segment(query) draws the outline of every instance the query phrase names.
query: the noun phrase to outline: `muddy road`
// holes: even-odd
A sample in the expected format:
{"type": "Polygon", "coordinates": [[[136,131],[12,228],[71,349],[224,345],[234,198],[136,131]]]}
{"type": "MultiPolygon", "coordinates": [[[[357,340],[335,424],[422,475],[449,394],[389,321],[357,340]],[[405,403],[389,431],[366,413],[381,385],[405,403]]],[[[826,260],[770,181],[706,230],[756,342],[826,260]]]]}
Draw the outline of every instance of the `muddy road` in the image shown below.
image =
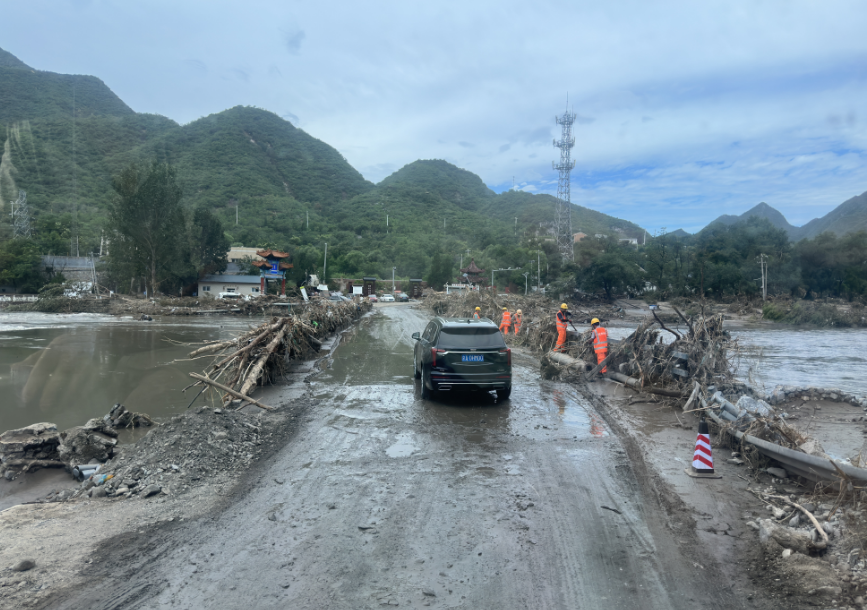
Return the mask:
{"type": "Polygon", "coordinates": [[[627,458],[627,451],[600,415],[569,385],[539,379],[537,359],[518,352],[514,358],[515,388],[510,400],[498,404],[493,394],[425,401],[412,377],[411,333],[423,330],[427,314],[407,307],[385,307],[334,353],[327,369],[313,380],[310,390],[318,400],[305,412],[301,428],[272,458],[250,473],[222,509],[189,522],[167,524],[153,531],[134,532],[104,545],[88,588],[56,593],[47,608],[341,608],[352,609],[385,607],[690,609],[755,607],[740,588],[720,578],[710,549],[698,547],[686,517],[673,522],[664,490],[649,488],[651,476],[627,458]]]}

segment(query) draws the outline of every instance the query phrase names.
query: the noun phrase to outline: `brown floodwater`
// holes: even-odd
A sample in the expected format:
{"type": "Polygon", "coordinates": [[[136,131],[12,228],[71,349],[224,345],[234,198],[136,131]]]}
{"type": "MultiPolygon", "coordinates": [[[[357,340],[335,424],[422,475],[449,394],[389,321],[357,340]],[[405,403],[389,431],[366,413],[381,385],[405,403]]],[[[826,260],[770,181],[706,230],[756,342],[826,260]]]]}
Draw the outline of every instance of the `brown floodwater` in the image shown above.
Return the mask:
{"type": "Polygon", "coordinates": [[[185,394],[180,391],[191,382],[188,373],[202,370],[209,360],[186,361],[191,348],[181,344],[228,338],[261,322],[260,318],[161,318],[151,322],[139,322],[132,319],[90,314],[70,314],[0,313],[0,431],[26,426],[36,422],[54,422],[60,430],[85,423],[88,419],[105,415],[116,402],[132,410],[146,413],[157,419],[169,417],[185,409],[195,395],[191,389],[185,394]]]}

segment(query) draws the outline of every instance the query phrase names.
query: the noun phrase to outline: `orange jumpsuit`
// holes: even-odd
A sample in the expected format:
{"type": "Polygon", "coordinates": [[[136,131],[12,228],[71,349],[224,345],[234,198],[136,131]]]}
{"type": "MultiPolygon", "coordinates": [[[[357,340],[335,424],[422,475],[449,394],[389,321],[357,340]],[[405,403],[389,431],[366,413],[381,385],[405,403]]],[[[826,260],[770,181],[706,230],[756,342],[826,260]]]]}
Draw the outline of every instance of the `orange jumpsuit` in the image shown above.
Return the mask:
{"type": "Polygon", "coordinates": [[[472,319],[475,319],[480,320],[480,315],[478,312],[474,312],[472,319]]]}
{"type": "Polygon", "coordinates": [[[509,334],[509,328],[511,324],[511,315],[509,311],[504,311],[499,329],[499,330],[505,334],[509,334]]]}
{"type": "Polygon", "coordinates": [[[514,334],[517,336],[519,332],[522,324],[522,315],[520,315],[516,314],[514,322],[514,334]]]}
{"type": "Polygon", "coordinates": [[[554,351],[562,351],[562,348],[565,346],[567,334],[567,326],[572,315],[563,310],[557,312],[556,317],[556,324],[558,335],[557,342],[554,351]]]}
{"type": "MultiPolygon", "coordinates": [[[[591,336],[593,340],[593,344],[597,359],[597,364],[602,362],[608,356],[608,338],[606,329],[600,326],[592,331],[591,336]]],[[[607,365],[599,372],[606,373],[607,371],[607,365]]]]}

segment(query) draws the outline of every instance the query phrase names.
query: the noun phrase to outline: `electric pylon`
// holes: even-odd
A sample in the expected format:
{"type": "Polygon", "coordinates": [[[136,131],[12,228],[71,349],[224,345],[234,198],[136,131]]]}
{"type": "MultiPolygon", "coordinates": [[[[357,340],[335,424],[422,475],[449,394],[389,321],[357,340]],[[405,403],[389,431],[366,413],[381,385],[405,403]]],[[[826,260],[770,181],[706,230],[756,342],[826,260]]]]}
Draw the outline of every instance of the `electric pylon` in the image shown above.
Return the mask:
{"type": "Polygon", "coordinates": [[[554,140],[553,145],[561,150],[559,163],[553,161],[552,168],[559,171],[558,189],[555,218],[556,222],[556,239],[559,252],[563,259],[570,261],[574,260],[573,249],[574,238],[572,233],[571,214],[571,195],[570,174],[575,165],[575,161],[570,160],[570,153],[576,141],[571,134],[572,128],[576,115],[568,110],[568,100],[567,109],[563,116],[555,116],[555,122],[562,127],[562,135],[560,140],[554,140]]]}
{"type": "Polygon", "coordinates": [[[30,238],[32,234],[30,214],[26,201],[26,194],[24,190],[19,190],[19,196],[17,201],[11,202],[13,221],[13,237],[18,238],[30,238]]]}

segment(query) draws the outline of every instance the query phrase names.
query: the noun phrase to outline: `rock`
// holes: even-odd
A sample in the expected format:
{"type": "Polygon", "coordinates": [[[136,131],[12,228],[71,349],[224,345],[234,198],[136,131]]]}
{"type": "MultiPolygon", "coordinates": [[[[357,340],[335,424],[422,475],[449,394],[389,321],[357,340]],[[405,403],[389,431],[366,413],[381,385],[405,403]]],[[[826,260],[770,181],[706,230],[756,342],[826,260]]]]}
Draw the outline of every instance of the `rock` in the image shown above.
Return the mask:
{"type": "Polygon", "coordinates": [[[744,464],[744,461],[738,458],[732,458],[727,460],[727,463],[734,465],[739,466],[744,464]]]}
{"type": "Polygon", "coordinates": [[[766,469],[767,473],[779,479],[784,479],[788,478],[788,473],[784,469],[775,467],[770,467],[766,469]]]}
{"type": "Polygon", "coordinates": [[[227,432],[223,431],[217,431],[213,433],[213,435],[215,440],[223,440],[228,438],[228,436],[227,432]]]}
{"type": "Polygon", "coordinates": [[[814,504],[810,502],[806,502],[800,504],[803,508],[809,512],[814,512],[815,510],[815,504],[814,504]]]}
{"type": "Polygon", "coordinates": [[[796,528],[799,526],[800,522],[800,517],[797,513],[789,520],[788,525],[788,526],[792,528],[796,528]]]}
{"type": "Polygon", "coordinates": [[[799,446],[800,450],[807,454],[826,459],[828,458],[819,442],[814,439],[812,439],[799,446]]]}
{"type": "Polygon", "coordinates": [[[783,559],[787,559],[792,554],[792,550],[790,549],[784,549],[782,553],[782,557],[783,559]]]}
{"type": "Polygon", "coordinates": [[[0,436],[0,461],[6,461],[14,459],[58,459],[57,448],[60,443],[60,437],[54,423],[38,423],[22,428],[5,431],[0,436]]]}
{"type": "Polygon", "coordinates": [[[432,589],[428,588],[427,588],[422,590],[422,592],[424,596],[433,597],[437,597],[435,593],[432,589]]]}
{"type": "MultiPolygon", "coordinates": [[[[58,448],[59,459],[69,464],[83,464],[95,459],[101,462],[108,461],[113,455],[117,440],[95,428],[86,425],[75,427],[60,433],[61,442],[58,448]]],[[[101,421],[93,419],[88,423],[101,421]]]]}
{"type": "Polygon", "coordinates": [[[12,571],[18,572],[22,572],[27,571],[35,567],[36,565],[35,561],[30,559],[25,559],[20,561],[12,567],[12,571]]]}
{"type": "Polygon", "coordinates": [[[813,595],[836,598],[842,594],[842,588],[838,586],[822,586],[815,589],[811,590],[813,595]]]}
{"type": "Polygon", "coordinates": [[[213,410],[214,414],[222,414],[223,411],[219,408],[217,408],[213,410]]]}
{"type": "Polygon", "coordinates": [[[105,488],[101,486],[96,486],[98,487],[93,487],[90,491],[90,496],[93,498],[107,497],[107,492],[105,488]]]}
{"type": "Polygon", "coordinates": [[[830,523],[826,522],[822,524],[822,528],[829,536],[833,536],[834,532],[834,528],[833,527],[830,523]]]}
{"type": "Polygon", "coordinates": [[[774,517],[777,521],[785,517],[786,513],[785,511],[777,507],[771,507],[774,517]]]}
{"type": "Polygon", "coordinates": [[[161,486],[155,484],[151,484],[142,491],[141,495],[146,498],[155,495],[159,494],[162,490],[161,486]]]}
{"type": "Polygon", "coordinates": [[[761,529],[759,525],[754,521],[747,521],[745,525],[757,531],[761,531],[761,529]]]}
{"type": "Polygon", "coordinates": [[[772,539],[782,547],[794,550],[803,554],[808,554],[812,541],[809,536],[800,531],[791,529],[781,525],[769,519],[763,519],[758,522],[760,528],[759,531],[761,543],[765,543],[772,539]]]}
{"type": "Polygon", "coordinates": [[[740,410],[744,410],[755,416],[764,417],[768,417],[774,415],[774,410],[768,403],[763,400],[757,400],[745,395],[740,397],[735,406],[740,410]]]}
{"type": "Polygon", "coordinates": [[[125,486],[121,486],[116,490],[116,494],[120,495],[125,494],[129,492],[129,488],[125,486]]]}

